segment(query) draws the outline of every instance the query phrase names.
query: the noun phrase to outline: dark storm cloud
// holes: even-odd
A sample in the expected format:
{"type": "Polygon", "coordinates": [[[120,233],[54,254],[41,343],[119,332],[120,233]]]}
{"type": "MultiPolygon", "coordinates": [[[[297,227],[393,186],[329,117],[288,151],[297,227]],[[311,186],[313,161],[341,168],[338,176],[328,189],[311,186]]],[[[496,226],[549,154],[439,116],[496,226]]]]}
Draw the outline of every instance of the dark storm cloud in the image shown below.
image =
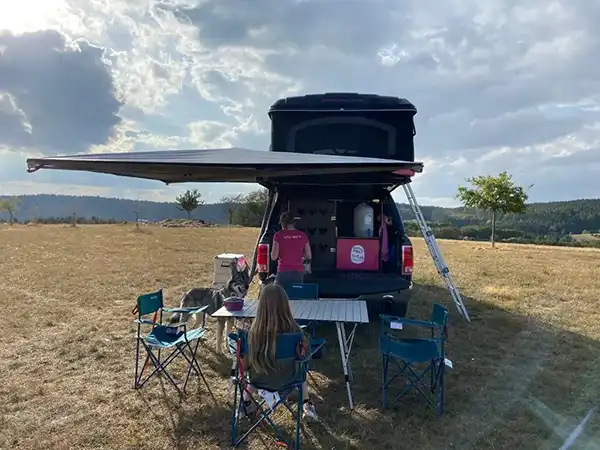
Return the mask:
{"type": "Polygon", "coordinates": [[[363,54],[377,51],[382,43],[389,42],[390,34],[393,30],[402,28],[403,22],[411,20],[399,11],[391,0],[354,0],[334,1],[260,0],[253,1],[219,0],[204,2],[198,7],[181,7],[169,8],[181,19],[190,22],[198,26],[200,39],[208,45],[216,47],[238,45],[270,49],[284,45],[307,49],[312,46],[325,44],[337,50],[353,54],[363,54]]]}
{"type": "Polygon", "coordinates": [[[94,46],[83,40],[68,43],[63,35],[53,29],[16,35],[6,32],[0,32],[0,131],[9,131],[0,133],[0,143],[10,147],[21,146],[46,153],[72,153],[85,151],[92,145],[106,143],[113,134],[115,127],[122,121],[118,114],[122,104],[116,97],[115,88],[108,63],[104,58],[105,49],[94,46]]]}

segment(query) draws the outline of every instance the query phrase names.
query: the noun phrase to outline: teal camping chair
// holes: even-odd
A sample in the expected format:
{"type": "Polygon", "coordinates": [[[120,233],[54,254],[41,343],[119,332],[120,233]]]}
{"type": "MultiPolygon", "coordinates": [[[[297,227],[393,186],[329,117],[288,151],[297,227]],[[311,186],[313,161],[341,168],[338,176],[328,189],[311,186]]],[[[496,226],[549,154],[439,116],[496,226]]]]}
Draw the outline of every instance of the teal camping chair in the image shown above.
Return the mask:
{"type": "Polygon", "coordinates": [[[232,446],[237,447],[245,441],[248,436],[262,424],[266,423],[272,428],[277,437],[276,443],[283,446],[290,447],[280,428],[275,424],[271,417],[274,411],[282,406],[290,412],[295,419],[294,449],[300,449],[300,425],[303,404],[302,385],[307,379],[311,354],[306,350],[311,347],[305,345],[305,335],[301,332],[279,334],[276,339],[276,348],[277,370],[272,373],[262,374],[253,373],[251,369],[244,366],[243,358],[247,353],[247,332],[242,330],[228,334],[228,345],[231,353],[235,353],[235,366],[233,379],[234,389],[234,398],[232,414],[232,446]],[[240,429],[242,419],[248,419],[251,424],[245,433],[241,434],[240,429]],[[297,391],[298,395],[297,401],[293,404],[288,403],[288,397],[293,391],[297,391]],[[253,399],[249,402],[244,402],[244,391],[253,399]],[[256,392],[252,394],[249,389],[249,385],[253,387],[256,392]]]}
{"type": "MultiPolygon", "coordinates": [[[[284,283],[283,286],[290,300],[310,300],[319,301],[319,287],[317,283],[284,283]]],[[[316,329],[319,321],[301,320],[297,320],[297,323],[303,328],[310,327],[312,337],[311,342],[313,346],[313,359],[318,359],[322,358],[322,349],[325,339],[316,337],[316,329]],[[316,352],[315,349],[319,349],[316,352]]]]}
{"type": "Polygon", "coordinates": [[[405,380],[404,385],[390,405],[396,402],[413,388],[441,415],[444,410],[444,377],[446,360],[445,356],[444,345],[447,335],[446,331],[448,311],[444,306],[434,303],[430,321],[424,321],[397,317],[381,314],[380,350],[382,355],[382,399],[383,407],[387,406],[387,397],[389,386],[395,381],[400,378],[405,380]],[[403,337],[397,333],[407,325],[425,327],[431,329],[431,335],[427,338],[413,338],[403,337]],[[392,378],[388,376],[390,361],[393,361],[398,371],[392,378]],[[428,384],[424,381],[428,377],[428,384]]]}
{"type": "Polygon", "coordinates": [[[200,339],[205,332],[204,328],[187,329],[186,323],[163,324],[163,312],[174,314],[179,313],[187,313],[191,314],[203,312],[207,307],[193,308],[165,308],[163,302],[163,292],[159,291],[138,297],[136,306],[132,312],[139,317],[134,321],[137,325],[135,379],[134,388],[139,389],[150,379],[158,375],[163,375],[170,381],[180,394],[185,393],[188,381],[192,371],[202,378],[210,392],[210,389],[197,360],[196,355],[200,339]],[[183,356],[187,363],[187,373],[181,390],[178,385],[166,368],[179,356],[183,356]],[[150,332],[146,334],[141,333],[142,325],[152,326],[150,332]],[[144,372],[149,363],[152,363],[153,370],[144,378],[144,372]],[[165,359],[161,358],[161,350],[170,350],[171,352],[165,359]],[[146,350],[146,356],[144,362],[140,364],[142,355],[141,346],[146,350]],[[144,317],[153,313],[153,320],[144,317]],[[186,354],[185,350],[189,350],[189,354],[186,354]]]}

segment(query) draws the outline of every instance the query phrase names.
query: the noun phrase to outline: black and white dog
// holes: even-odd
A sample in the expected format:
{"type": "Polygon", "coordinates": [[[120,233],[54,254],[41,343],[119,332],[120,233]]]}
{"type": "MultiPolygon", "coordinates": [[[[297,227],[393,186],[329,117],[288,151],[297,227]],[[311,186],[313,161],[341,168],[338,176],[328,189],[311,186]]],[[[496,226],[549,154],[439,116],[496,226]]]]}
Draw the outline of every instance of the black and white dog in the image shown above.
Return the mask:
{"type": "MultiPolygon", "coordinates": [[[[230,263],[231,271],[230,278],[226,286],[220,289],[216,289],[211,287],[197,288],[193,288],[187,291],[181,298],[179,307],[188,308],[208,306],[203,313],[210,315],[222,307],[224,300],[230,297],[244,298],[248,292],[250,284],[250,280],[249,267],[247,266],[242,270],[238,270],[236,262],[230,263]]],[[[218,320],[217,337],[217,350],[220,351],[226,322],[229,330],[233,323],[233,319],[218,320]]],[[[170,323],[186,323],[189,319],[190,313],[174,313],[170,319],[170,323]]],[[[198,325],[198,317],[194,314],[194,326],[198,325]]]]}

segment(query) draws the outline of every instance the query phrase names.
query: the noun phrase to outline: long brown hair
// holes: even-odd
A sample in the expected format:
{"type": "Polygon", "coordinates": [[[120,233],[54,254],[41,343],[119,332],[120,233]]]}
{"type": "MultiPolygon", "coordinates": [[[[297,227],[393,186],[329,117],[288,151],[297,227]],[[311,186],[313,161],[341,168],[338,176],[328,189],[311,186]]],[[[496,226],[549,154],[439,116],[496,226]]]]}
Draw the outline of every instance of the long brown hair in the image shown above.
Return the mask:
{"type": "Polygon", "coordinates": [[[266,373],[276,371],[276,342],[278,334],[294,332],[301,332],[300,327],[293,318],[289,304],[289,299],[281,284],[271,284],[264,287],[259,297],[259,302],[256,316],[248,333],[248,364],[254,372],[266,373]]]}

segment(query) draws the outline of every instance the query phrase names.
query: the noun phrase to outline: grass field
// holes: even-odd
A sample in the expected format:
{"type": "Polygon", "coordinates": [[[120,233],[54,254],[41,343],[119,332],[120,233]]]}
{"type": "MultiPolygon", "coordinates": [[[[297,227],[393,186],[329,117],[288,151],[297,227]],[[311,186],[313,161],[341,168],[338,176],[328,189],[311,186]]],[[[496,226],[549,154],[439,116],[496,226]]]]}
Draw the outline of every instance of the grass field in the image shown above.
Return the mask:
{"type": "MultiPolygon", "coordinates": [[[[148,227],[137,233],[131,225],[105,226],[27,226],[0,227],[0,336],[0,449],[214,449],[230,447],[230,411],[226,402],[226,378],[230,362],[214,352],[213,321],[200,357],[216,401],[195,380],[187,398],[180,401],[170,385],[153,382],[140,391],[133,390],[134,332],[132,311],[137,295],[164,287],[167,304],[175,305],[186,288],[210,284],[215,254],[237,250],[250,255],[256,238],[256,229],[175,229],[148,227]]],[[[443,240],[440,245],[474,320],[466,325],[450,304],[449,356],[455,367],[447,373],[447,413],[439,419],[418,397],[411,397],[393,411],[379,409],[380,361],[377,351],[378,325],[359,328],[353,362],[356,410],[348,411],[335,339],[331,327],[323,329],[330,342],[326,359],[316,363],[311,393],[323,423],[306,423],[303,432],[304,448],[335,449],[559,449],[585,415],[598,403],[600,392],[600,260],[599,250],[500,244],[494,251],[486,244],[443,240]]],[[[417,285],[408,316],[426,317],[434,301],[450,303],[421,239],[415,239],[415,277],[417,285]]],[[[571,449],[600,449],[600,410],[596,410],[571,449]]],[[[264,448],[268,440],[257,437],[249,442],[250,449],[264,448]]]]}

